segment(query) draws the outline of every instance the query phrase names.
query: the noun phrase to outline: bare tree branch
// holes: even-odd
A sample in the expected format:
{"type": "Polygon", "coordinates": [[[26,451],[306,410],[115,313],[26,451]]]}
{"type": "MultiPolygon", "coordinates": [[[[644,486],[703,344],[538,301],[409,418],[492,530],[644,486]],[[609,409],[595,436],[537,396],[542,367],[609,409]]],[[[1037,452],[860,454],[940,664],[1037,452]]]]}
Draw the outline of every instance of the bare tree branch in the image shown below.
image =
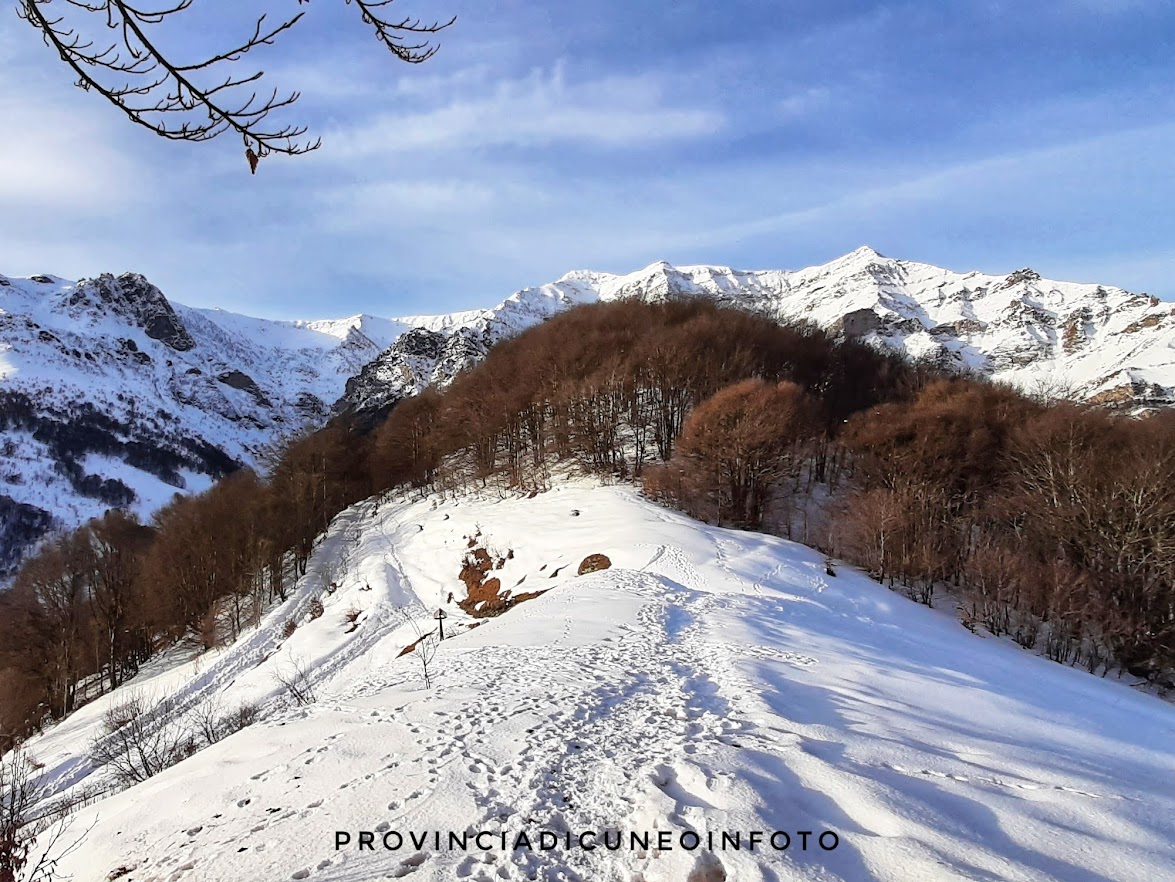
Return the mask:
{"type": "MultiPolygon", "coordinates": [[[[17,14],[40,32],[43,40],[76,75],[76,86],[103,96],[132,122],[170,140],[200,142],[233,132],[241,135],[252,171],[260,159],[272,153],[299,155],[318,149],[321,139],[305,137],[309,128],[299,125],[270,126],[265,123],[272,112],[294,105],[301,93],[256,89],[265,71],[235,74],[225,69],[261,46],[271,46],[303,19],[302,11],[271,25],[266,14],[261,14],[247,39],[205,57],[183,63],[157,41],[155,27],[189,10],[195,0],[165,0],[166,5],[146,8],[131,0],[56,0],[65,6],[59,14],[50,10],[51,0],[17,0],[17,14]],[[85,37],[81,24],[96,19],[115,36],[108,44],[85,37]]],[[[400,61],[415,64],[428,60],[437,50],[426,38],[450,26],[456,19],[428,24],[409,17],[397,22],[383,17],[394,0],[344,0],[355,7],[383,45],[400,61]]]]}
{"type": "Polygon", "coordinates": [[[428,41],[407,43],[405,35],[425,35],[434,34],[452,25],[456,20],[455,16],[443,23],[435,22],[425,25],[419,19],[405,18],[397,23],[382,18],[377,11],[390,6],[396,0],[346,0],[348,5],[354,4],[360,11],[364,22],[373,27],[380,42],[401,60],[410,63],[421,63],[432,57],[439,47],[429,45],[428,41]]]}

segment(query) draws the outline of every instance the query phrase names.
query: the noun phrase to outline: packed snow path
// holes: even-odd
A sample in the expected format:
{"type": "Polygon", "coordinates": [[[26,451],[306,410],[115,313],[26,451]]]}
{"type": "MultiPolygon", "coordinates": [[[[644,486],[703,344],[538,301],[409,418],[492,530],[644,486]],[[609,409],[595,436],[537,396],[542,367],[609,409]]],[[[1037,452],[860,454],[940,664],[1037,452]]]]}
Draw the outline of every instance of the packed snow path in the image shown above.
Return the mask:
{"type": "MultiPolygon", "coordinates": [[[[844,567],[832,578],[818,553],[779,539],[712,528],[648,504],[627,488],[565,485],[531,499],[366,503],[340,516],[288,607],[275,610],[258,631],[192,677],[191,664],[157,676],[160,690],[185,683],[185,701],[214,690],[225,704],[274,701],[274,672],[297,658],[307,662],[319,700],[309,707],[281,710],[147,782],[83,810],[76,823],[94,829],[62,868],[80,882],[118,877],[135,882],[427,879],[712,882],[716,880],[1055,880],[1090,882],[1175,878],[1175,709],[1154,698],[1027,654],[1004,641],[969,634],[947,614],[920,607],[844,567]],[[495,574],[506,588],[549,591],[477,626],[450,603],[446,639],[433,662],[434,687],[425,690],[417,657],[398,654],[417,637],[401,609],[431,628],[427,613],[465,590],[457,575],[472,535],[497,557],[513,553],[495,574]],[[472,831],[541,832],[649,832],[672,831],[674,849],[568,850],[436,850],[431,834],[472,831]],[[686,851],[679,846],[681,833],[788,831],[792,847],[686,851]],[[322,617],[305,623],[277,649],[274,636],[330,573],[340,582],[322,617]],[[610,556],[612,569],[576,577],[578,562],[593,552],[610,556]],[[836,850],[821,850],[815,836],[831,829],[840,840],[836,850]],[[384,850],[383,837],[398,833],[406,840],[398,850],[384,850]],[[362,831],[374,834],[375,851],[358,849],[362,831]],[[408,841],[411,831],[431,836],[419,849],[408,841]],[[336,851],[336,831],[350,834],[351,843],[336,851]],[[354,631],[343,613],[363,610],[354,631]],[[813,831],[804,851],[799,831],[813,831]]],[[[48,768],[77,770],[101,707],[87,709],[33,745],[48,768]]]]}

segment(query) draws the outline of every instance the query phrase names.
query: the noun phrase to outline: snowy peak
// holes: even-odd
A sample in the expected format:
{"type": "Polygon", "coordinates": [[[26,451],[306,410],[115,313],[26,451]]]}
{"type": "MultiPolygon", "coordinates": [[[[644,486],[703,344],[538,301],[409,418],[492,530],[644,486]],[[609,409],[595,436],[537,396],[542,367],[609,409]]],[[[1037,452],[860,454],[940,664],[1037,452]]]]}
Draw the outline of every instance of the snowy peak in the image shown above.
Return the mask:
{"type": "Polygon", "coordinates": [[[110,274],[102,274],[97,279],[80,281],[67,301],[68,306],[106,310],[123,317],[136,326],[142,328],[148,336],[179,352],[187,351],[195,347],[195,342],[184,327],[172,306],[159,289],[150,283],[141,274],[125,273],[116,278],[110,274]]]}
{"type": "Polygon", "coordinates": [[[172,305],[158,288],[136,273],[124,273],[118,276],[107,273],[92,279],[84,279],[74,283],[52,276],[39,275],[23,280],[0,276],[0,308],[6,314],[23,314],[50,327],[68,324],[99,331],[120,324],[141,329],[149,337],[178,352],[189,351],[195,344],[172,305]]]}
{"type": "Polygon", "coordinates": [[[582,294],[599,300],[636,299],[652,302],[698,295],[786,320],[808,320],[839,335],[858,337],[949,368],[977,371],[1028,388],[1042,388],[1100,402],[1146,407],[1175,404],[1175,314],[1172,304],[1114,287],[1047,280],[1029,267],[1002,276],[948,271],[931,265],[889,258],[866,246],[828,263],[795,271],[741,271],[715,266],[675,267],[663,261],[627,275],[586,272],[570,273],[556,285],[575,286],[582,294]]]}
{"type": "Polygon", "coordinates": [[[199,490],[235,467],[258,464],[275,443],[306,428],[320,427],[348,381],[405,329],[389,320],[364,315],[334,322],[278,322],[172,304],[158,288],[138,273],[124,273],[73,282],[49,275],[23,279],[0,276],[0,534],[0,580],[33,541],[55,527],[73,527],[113,507],[130,508],[146,519],[177,492],[199,490]]]}

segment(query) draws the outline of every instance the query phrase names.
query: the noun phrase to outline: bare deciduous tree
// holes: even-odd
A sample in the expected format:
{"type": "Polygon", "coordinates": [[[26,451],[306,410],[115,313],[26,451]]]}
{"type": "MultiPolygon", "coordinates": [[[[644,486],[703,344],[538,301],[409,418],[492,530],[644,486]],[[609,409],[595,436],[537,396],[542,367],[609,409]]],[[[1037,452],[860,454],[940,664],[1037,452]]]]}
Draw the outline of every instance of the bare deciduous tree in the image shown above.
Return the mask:
{"type": "Polygon", "coordinates": [[[214,694],[196,707],[190,716],[193,730],[206,746],[210,746],[239,731],[255,723],[259,717],[259,710],[255,704],[241,704],[233,711],[226,711],[219,696],[214,694]]]}
{"type": "Polygon", "coordinates": [[[70,842],[65,839],[69,824],[67,817],[68,809],[56,804],[50,804],[49,794],[39,773],[40,767],[23,748],[18,747],[0,759],[0,882],[49,882],[58,877],[57,863],[80,845],[85,833],[70,842]]]}
{"type": "MultiPolygon", "coordinates": [[[[100,94],[134,123],[171,140],[202,142],[233,131],[242,136],[251,170],[255,171],[259,159],[271,153],[297,155],[319,148],[321,140],[305,138],[307,126],[270,124],[270,114],[296,103],[300,93],[258,89],[265,71],[235,73],[230,67],[261,46],[269,46],[301,21],[304,10],[272,22],[262,13],[249,36],[196,58],[183,59],[163,41],[163,32],[194,5],[192,0],[57,0],[18,0],[17,14],[40,32],[44,42],[72,71],[80,88],[100,94]],[[101,28],[102,38],[88,36],[101,28]]],[[[393,0],[345,0],[374,31],[380,43],[400,61],[415,64],[429,59],[437,49],[428,39],[456,21],[426,23],[417,18],[388,19],[393,0]]],[[[300,7],[310,0],[297,0],[300,7]]]]}
{"type": "Polygon", "coordinates": [[[749,379],[726,387],[696,407],[685,422],[674,457],[666,468],[668,483],[657,470],[651,472],[645,486],[673,496],[692,514],[717,523],[752,529],[760,528],[769,505],[803,454],[803,443],[818,434],[817,408],[813,402],[796,383],[770,383],[761,379],[749,379]]]}
{"type": "Polygon", "coordinates": [[[169,697],[155,703],[137,691],[120,703],[109,708],[103,719],[103,730],[91,745],[90,758],[98,766],[108,768],[120,786],[129,786],[144,781],[196,752],[199,746],[194,736],[173,719],[177,706],[175,699],[169,697]]]}
{"type": "Polygon", "coordinates": [[[431,689],[433,668],[432,663],[435,657],[439,641],[433,632],[429,632],[419,639],[416,645],[416,654],[421,665],[423,681],[426,689],[431,689]]]}

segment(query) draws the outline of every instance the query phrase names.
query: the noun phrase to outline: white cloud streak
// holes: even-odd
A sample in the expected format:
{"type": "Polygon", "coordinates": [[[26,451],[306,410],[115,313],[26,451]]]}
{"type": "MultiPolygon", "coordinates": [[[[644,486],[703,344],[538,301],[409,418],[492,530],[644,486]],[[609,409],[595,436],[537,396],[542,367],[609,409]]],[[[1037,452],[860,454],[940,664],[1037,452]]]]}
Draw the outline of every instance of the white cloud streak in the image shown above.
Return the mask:
{"type": "Polygon", "coordinates": [[[371,155],[420,151],[466,151],[490,148],[530,148],[564,144],[611,149],[643,147],[716,135],[726,122],[720,111],[670,102],[666,97],[665,82],[657,75],[617,76],[571,82],[561,64],[549,72],[536,70],[521,78],[493,81],[475,71],[461,71],[450,78],[404,84],[394,96],[411,99],[418,109],[382,112],[371,121],[327,133],[333,158],[344,161],[371,155]]]}

